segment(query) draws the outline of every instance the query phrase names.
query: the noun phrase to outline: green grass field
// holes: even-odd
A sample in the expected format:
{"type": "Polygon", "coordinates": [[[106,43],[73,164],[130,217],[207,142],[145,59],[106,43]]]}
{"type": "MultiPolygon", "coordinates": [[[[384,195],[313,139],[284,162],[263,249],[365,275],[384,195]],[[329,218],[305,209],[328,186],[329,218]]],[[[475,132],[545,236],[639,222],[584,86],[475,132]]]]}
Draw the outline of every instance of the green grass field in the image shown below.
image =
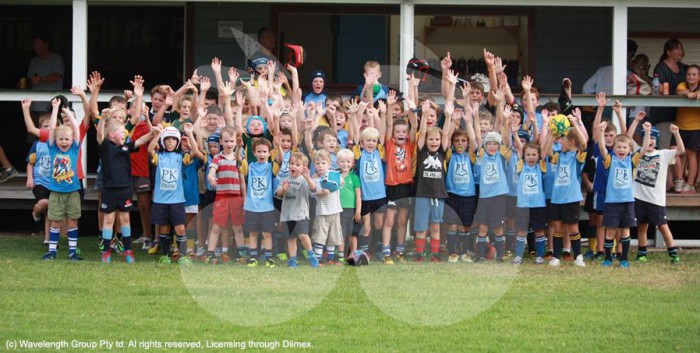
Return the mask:
{"type": "MultiPolygon", "coordinates": [[[[80,263],[67,262],[67,245],[63,239],[57,260],[49,262],[38,261],[44,250],[38,237],[0,236],[0,339],[0,350],[9,350],[23,341],[66,342],[67,346],[58,351],[127,352],[154,351],[234,351],[242,349],[207,347],[225,342],[244,344],[250,350],[250,340],[274,345],[261,349],[332,352],[549,352],[633,352],[700,351],[700,255],[681,253],[682,263],[672,267],[665,252],[653,252],[647,264],[632,263],[630,270],[603,268],[591,263],[584,270],[567,263],[558,269],[528,264],[516,268],[508,264],[423,264],[409,263],[390,266],[375,264],[361,268],[340,267],[312,269],[303,261],[297,271],[285,267],[252,269],[237,265],[179,267],[156,264],[156,257],[137,251],[137,264],[127,265],[118,260],[109,266],[99,263],[94,238],[81,239],[84,261],[80,263]],[[166,342],[198,342],[202,348],[165,348],[166,342]],[[123,340],[124,347],[71,347],[78,344],[99,344],[100,339],[113,344],[123,340]],[[311,348],[283,348],[291,341],[309,343],[311,348]]],[[[55,348],[17,348],[26,351],[57,351],[55,348]]]]}

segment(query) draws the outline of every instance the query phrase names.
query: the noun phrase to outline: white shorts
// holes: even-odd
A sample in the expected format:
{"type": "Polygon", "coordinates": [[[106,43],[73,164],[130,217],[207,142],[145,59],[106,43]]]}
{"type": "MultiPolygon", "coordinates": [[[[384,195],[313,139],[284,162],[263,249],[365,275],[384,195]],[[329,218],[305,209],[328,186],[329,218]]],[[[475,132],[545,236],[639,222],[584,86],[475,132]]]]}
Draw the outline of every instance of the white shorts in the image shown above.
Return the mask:
{"type": "Polygon", "coordinates": [[[199,206],[197,205],[192,205],[188,206],[185,206],[185,210],[186,214],[198,214],[199,210],[199,206]]]}

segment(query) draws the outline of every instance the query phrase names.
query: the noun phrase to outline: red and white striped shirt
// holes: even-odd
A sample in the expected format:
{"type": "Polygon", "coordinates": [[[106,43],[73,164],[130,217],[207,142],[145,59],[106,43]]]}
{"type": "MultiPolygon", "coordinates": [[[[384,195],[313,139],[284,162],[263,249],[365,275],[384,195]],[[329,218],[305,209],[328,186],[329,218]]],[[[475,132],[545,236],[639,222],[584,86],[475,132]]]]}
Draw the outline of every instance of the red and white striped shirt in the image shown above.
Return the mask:
{"type": "Polygon", "coordinates": [[[217,181],[216,192],[217,194],[236,195],[241,195],[241,188],[238,168],[236,158],[229,159],[224,156],[222,152],[214,157],[209,167],[217,170],[217,181]]]}

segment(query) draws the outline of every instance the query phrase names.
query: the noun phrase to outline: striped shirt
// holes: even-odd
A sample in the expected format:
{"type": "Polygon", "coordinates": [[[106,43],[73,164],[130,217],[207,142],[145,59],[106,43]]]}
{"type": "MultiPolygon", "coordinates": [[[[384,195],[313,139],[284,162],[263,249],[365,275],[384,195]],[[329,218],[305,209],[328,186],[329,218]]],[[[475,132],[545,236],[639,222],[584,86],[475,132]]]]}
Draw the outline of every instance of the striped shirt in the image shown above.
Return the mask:
{"type": "Polygon", "coordinates": [[[227,159],[222,152],[213,158],[209,168],[212,168],[217,171],[217,183],[216,190],[217,194],[236,195],[241,195],[241,188],[238,168],[236,159],[227,159]]]}

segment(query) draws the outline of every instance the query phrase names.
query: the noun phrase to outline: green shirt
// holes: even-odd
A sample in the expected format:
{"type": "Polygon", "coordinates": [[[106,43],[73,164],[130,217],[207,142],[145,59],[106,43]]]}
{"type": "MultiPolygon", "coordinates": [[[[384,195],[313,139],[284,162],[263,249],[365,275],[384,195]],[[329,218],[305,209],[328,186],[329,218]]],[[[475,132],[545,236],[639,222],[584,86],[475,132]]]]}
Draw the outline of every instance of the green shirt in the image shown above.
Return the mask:
{"type": "Polygon", "coordinates": [[[360,180],[357,174],[350,172],[344,178],[344,186],[340,190],[340,195],[341,207],[344,209],[348,208],[353,209],[356,207],[356,192],[355,190],[361,188],[360,180]]]}

